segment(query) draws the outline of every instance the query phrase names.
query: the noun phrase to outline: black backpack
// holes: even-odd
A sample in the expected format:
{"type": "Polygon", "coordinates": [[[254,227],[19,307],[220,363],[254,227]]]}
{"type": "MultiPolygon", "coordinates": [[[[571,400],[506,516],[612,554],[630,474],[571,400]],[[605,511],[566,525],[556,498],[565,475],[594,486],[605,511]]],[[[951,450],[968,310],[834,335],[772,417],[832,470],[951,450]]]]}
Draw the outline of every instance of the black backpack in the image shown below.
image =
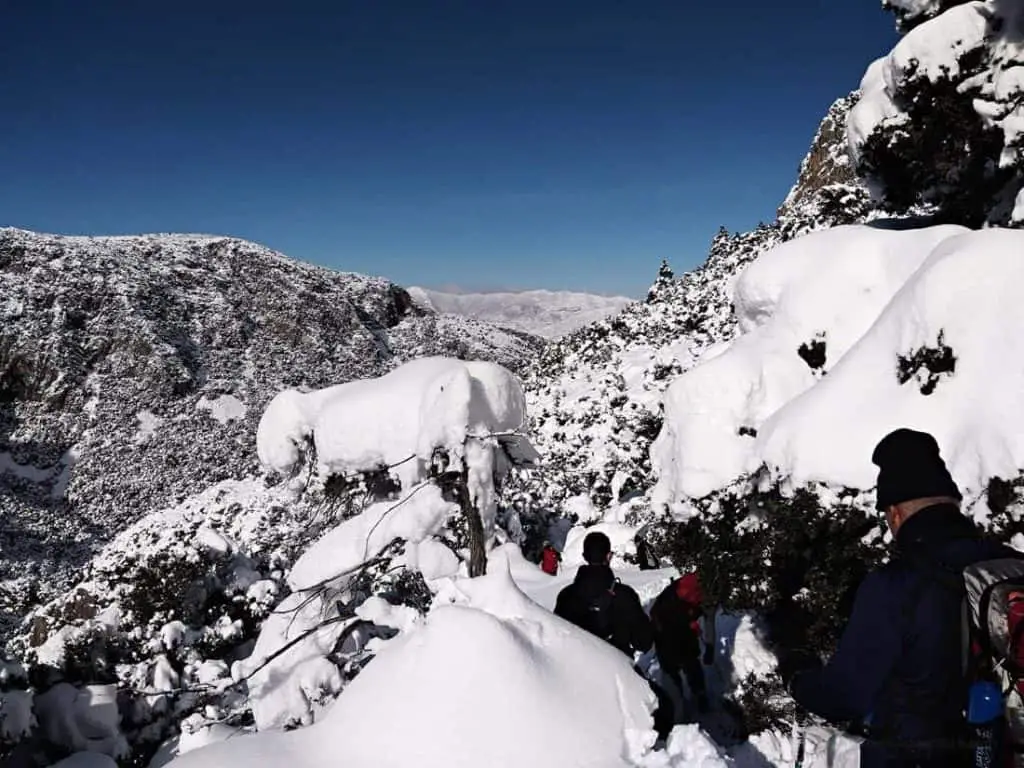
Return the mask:
{"type": "Polygon", "coordinates": [[[613,605],[616,597],[615,588],[618,583],[617,579],[608,589],[602,591],[588,600],[581,600],[580,609],[577,625],[598,637],[611,643],[614,635],[614,626],[612,614],[613,605]]]}

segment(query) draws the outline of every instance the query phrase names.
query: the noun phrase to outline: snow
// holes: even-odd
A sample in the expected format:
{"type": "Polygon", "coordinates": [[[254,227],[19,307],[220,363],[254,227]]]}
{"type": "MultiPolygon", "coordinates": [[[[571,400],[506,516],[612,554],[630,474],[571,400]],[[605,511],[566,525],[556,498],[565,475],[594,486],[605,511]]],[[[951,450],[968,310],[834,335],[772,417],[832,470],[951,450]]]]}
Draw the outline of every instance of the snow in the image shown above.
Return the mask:
{"type": "Polygon", "coordinates": [[[53,764],[53,768],[116,768],[117,764],[113,759],[107,756],[93,752],[79,752],[53,764]]]}
{"type": "Polygon", "coordinates": [[[247,406],[235,396],[230,394],[224,394],[212,399],[201,398],[196,405],[197,409],[207,411],[211,417],[222,425],[226,425],[233,421],[240,421],[245,419],[247,415],[247,406]]]}
{"type": "Polygon", "coordinates": [[[320,477],[347,475],[389,467],[405,490],[424,479],[437,450],[443,450],[452,462],[467,469],[470,498],[479,511],[488,537],[492,533],[497,506],[493,480],[496,470],[496,450],[503,445],[509,458],[532,461],[536,454],[521,433],[526,424],[526,406],[522,388],[515,376],[497,364],[432,357],[414,360],[377,379],[360,380],[309,393],[287,390],[272,399],[260,421],[257,434],[258,454],[265,467],[283,473],[293,473],[310,440],[315,447],[320,477]]]}
{"type": "Polygon", "coordinates": [[[544,337],[554,339],[615,314],[634,301],[626,297],[597,295],[577,292],[538,290],[515,292],[463,293],[442,292],[413,286],[409,292],[413,299],[424,308],[439,312],[465,316],[544,337]]]}
{"type": "Polygon", "coordinates": [[[141,445],[151,440],[162,422],[160,418],[148,410],[141,410],[136,415],[138,423],[138,428],[133,438],[134,443],[141,445]]]}
{"type": "MultiPolygon", "coordinates": [[[[559,768],[569,765],[604,767],[637,765],[646,757],[655,738],[650,713],[655,700],[646,683],[632,671],[628,658],[606,643],[566,623],[528,599],[513,583],[508,571],[497,570],[483,578],[454,582],[445,602],[434,609],[420,626],[390,642],[349,686],[320,723],[298,731],[242,737],[193,751],[171,763],[182,768],[196,768],[258,765],[300,768],[334,765],[372,766],[473,766],[559,768]]],[[[675,748],[680,755],[699,749],[688,745],[695,738],[680,734],[675,748]]]]}
{"type": "Polygon", "coordinates": [[[116,758],[125,757],[128,752],[127,745],[118,728],[120,718],[117,705],[117,685],[88,685],[78,688],[68,683],[61,682],[35,697],[35,708],[41,731],[51,743],[62,745],[72,750],[94,752],[116,758]]]}
{"type": "Polygon", "coordinates": [[[934,19],[913,29],[903,37],[889,55],[888,66],[892,71],[886,78],[900,78],[912,73],[934,81],[946,77],[957,78],[960,73],[960,59],[963,54],[983,44],[987,33],[987,2],[969,2],[951,8],[934,19]]]}
{"type": "Polygon", "coordinates": [[[328,617],[335,614],[331,595],[340,595],[358,567],[375,557],[395,539],[405,539],[407,566],[427,568],[425,578],[434,579],[455,574],[459,565],[448,547],[427,538],[440,531],[450,516],[458,512],[458,507],[442,498],[439,488],[422,483],[399,501],[378,502],[325,534],[298,559],[286,579],[293,590],[263,624],[251,657],[237,664],[233,674],[237,678],[249,675],[250,698],[258,728],[281,727],[296,720],[308,723],[315,719],[320,702],[338,693],[343,685],[336,667],[327,658],[349,622],[338,621],[316,629],[328,617]],[[280,654],[264,666],[258,668],[275,653],[280,654]]]}
{"type": "Polygon", "coordinates": [[[440,531],[449,516],[458,512],[458,506],[442,499],[441,491],[435,485],[420,485],[400,501],[383,501],[372,505],[360,514],[342,523],[314,543],[294,565],[288,577],[289,583],[294,590],[306,589],[321,583],[333,580],[375,556],[394,539],[399,538],[415,544],[423,542],[426,537],[440,531]]]}
{"type": "Polygon", "coordinates": [[[971,232],[943,226],[901,233],[852,227],[808,237],[768,253],[748,270],[738,286],[737,306],[745,332],[723,354],[676,379],[666,395],[666,424],[651,453],[659,478],[653,498],[685,515],[687,498],[700,497],[762,467],[797,486],[813,483],[871,491],[877,472],[869,457],[877,441],[892,429],[905,426],[934,433],[954,477],[970,503],[982,495],[991,477],[1016,478],[1024,464],[1024,339],[1005,330],[1024,324],[1018,288],[1024,278],[1024,233],[994,229],[971,232]],[[937,348],[940,338],[956,359],[954,372],[930,374],[927,368],[906,371],[906,381],[898,379],[899,361],[922,349],[937,348]],[[828,344],[824,375],[816,374],[795,354],[798,343],[822,332],[828,344]],[[737,434],[741,425],[756,429],[756,438],[737,434]]]}
{"type": "MultiPolygon", "coordinates": [[[[656,504],[673,505],[686,498],[700,498],[757,469],[765,460],[775,460],[784,471],[800,472],[793,462],[815,462],[814,448],[804,445],[784,456],[764,450],[770,437],[764,428],[781,409],[806,391],[832,387],[846,368],[844,358],[859,343],[894,297],[929,257],[935,247],[967,231],[959,227],[947,226],[908,231],[891,231],[858,225],[815,233],[774,248],[751,264],[737,282],[734,300],[741,333],[726,349],[678,377],[665,394],[666,422],[650,453],[659,480],[652,495],[656,504]],[[825,344],[825,365],[818,372],[800,357],[797,349],[818,339],[825,344]]],[[[832,431],[819,422],[813,427],[832,453],[848,448],[847,423],[864,424],[877,442],[879,425],[865,418],[866,402],[859,410],[847,402],[832,401],[827,421],[833,422],[832,431]]],[[[887,359],[850,375],[858,382],[869,374],[896,384],[896,355],[910,352],[916,340],[901,337],[887,359]]],[[[870,458],[870,446],[853,466],[860,466],[870,458]]],[[[860,487],[871,487],[870,478],[859,477],[860,487]]],[[[837,461],[845,462],[851,453],[845,452],[837,461]]]]}
{"type": "Polygon", "coordinates": [[[256,431],[259,460],[268,468],[285,474],[293,471],[308,441],[312,440],[322,473],[352,474],[406,462],[394,470],[405,488],[418,480],[436,448],[446,449],[454,459],[463,459],[467,438],[485,439],[492,433],[514,432],[524,427],[526,407],[521,387],[513,375],[497,364],[433,357],[414,360],[377,379],[364,379],[308,393],[287,390],[277,395],[268,406],[256,431]]]}

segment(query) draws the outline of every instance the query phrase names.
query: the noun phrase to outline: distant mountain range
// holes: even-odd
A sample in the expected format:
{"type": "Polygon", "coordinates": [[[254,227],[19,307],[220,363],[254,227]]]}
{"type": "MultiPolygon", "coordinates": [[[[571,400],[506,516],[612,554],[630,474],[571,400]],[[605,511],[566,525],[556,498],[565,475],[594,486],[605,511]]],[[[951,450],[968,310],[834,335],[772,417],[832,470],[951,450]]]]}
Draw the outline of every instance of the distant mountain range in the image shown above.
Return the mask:
{"type": "Polygon", "coordinates": [[[551,339],[558,338],[615,314],[634,301],[628,297],[607,296],[565,291],[534,290],[516,292],[447,293],[414,286],[408,290],[414,301],[425,309],[439,313],[460,315],[551,339]]]}

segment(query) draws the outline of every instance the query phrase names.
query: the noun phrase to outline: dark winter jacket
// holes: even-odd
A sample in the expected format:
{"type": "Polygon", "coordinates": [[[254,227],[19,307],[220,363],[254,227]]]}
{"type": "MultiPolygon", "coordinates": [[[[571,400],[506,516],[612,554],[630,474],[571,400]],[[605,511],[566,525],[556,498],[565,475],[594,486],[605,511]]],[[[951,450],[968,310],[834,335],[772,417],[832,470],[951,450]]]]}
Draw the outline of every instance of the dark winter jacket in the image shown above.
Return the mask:
{"type": "Polygon", "coordinates": [[[644,611],[638,595],[632,588],[617,582],[611,569],[605,565],[585,565],[580,567],[574,581],[560,592],[556,601],[555,614],[581,627],[587,628],[587,615],[590,608],[611,590],[613,594],[610,601],[609,616],[611,627],[611,644],[631,657],[634,651],[645,652],[653,645],[653,632],[649,618],[644,611]]]}
{"type": "Polygon", "coordinates": [[[674,580],[659,594],[651,608],[651,616],[658,659],[662,670],[680,684],[679,674],[684,673],[692,692],[699,694],[705,691],[705,681],[700,659],[699,621],[703,614],[702,598],[695,574],[688,574],[681,579],[674,580]],[[687,591],[688,582],[694,585],[687,591]]]}
{"type": "Polygon", "coordinates": [[[985,559],[1016,556],[1013,550],[980,538],[975,526],[952,505],[938,505],[921,510],[902,525],[896,539],[896,553],[892,561],[867,577],[858,591],[851,616],[832,659],[824,666],[797,673],[790,686],[794,697],[801,706],[838,724],[869,721],[869,739],[861,750],[862,767],[885,766],[942,765],[947,748],[962,729],[962,710],[966,701],[966,685],[962,674],[961,597],[936,575],[936,569],[958,570],[985,559]]]}

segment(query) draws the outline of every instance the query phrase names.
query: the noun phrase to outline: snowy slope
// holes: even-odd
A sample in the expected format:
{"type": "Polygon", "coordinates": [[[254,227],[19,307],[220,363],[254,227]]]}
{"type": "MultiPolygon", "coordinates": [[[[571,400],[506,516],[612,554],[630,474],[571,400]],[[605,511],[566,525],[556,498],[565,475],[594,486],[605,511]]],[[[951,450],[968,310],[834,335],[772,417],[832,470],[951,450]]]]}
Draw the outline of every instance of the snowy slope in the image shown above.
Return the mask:
{"type": "MultiPolygon", "coordinates": [[[[874,215],[865,188],[854,178],[847,152],[845,118],[857,99],[855,95],[838,100],[828,111],[801,166],[801,174],[780,209],[778,221],[746,233],[731,234],[723,230],[714,238],[707,261],[699,268],[678,278],[667,271],[656,281],[646,301],[630,305],[617,315],[576,331],[547,348],[527,375],[526,384],[535,442],[545,458],[545,470],[519,490],[522,503],[534,510],[575,511],[581,495],[601,506],[641,494],[654,485],[647,454],[662,425],[661,395],[672,379],[732,339],[738,328],[732,305],[734,283],[742,270],[762,253],[797,235],[874,215]]],[[[646,505],[641,500],[638,511],[643,515],[646,505]]]]}
{"type": "Polygon", "coordinates": [[[539,290],[516,292],[470,293],[449,293],[414,287],[409,289],[410,296],[421,306],[438,312],[464,316],[548,338],[554,339],[615,314],[633,301],[625,297],[605,296],[575,292],[539,290]]]}
{"type": "Polygon", "coordinates": [[[412,357],[439,354],[498,361],[516,370],[536,353],[541,340],[469,319],[437,315],[418,308],[404,290],[382,279],[331,271],[296,262],[259,245],[227,238],[175,235],[104,238],[63,237],[0,229],[0,495],[4,516],[0,564],[0,612],[19,609],[40,591],[57,585],[69,567],[84,563],[92,551],[131,521],[224,479],[243,477],[256,469],[254,438],[256,422],[267,401],[282,387],[315,387],[379,374],[412,357]]]}

